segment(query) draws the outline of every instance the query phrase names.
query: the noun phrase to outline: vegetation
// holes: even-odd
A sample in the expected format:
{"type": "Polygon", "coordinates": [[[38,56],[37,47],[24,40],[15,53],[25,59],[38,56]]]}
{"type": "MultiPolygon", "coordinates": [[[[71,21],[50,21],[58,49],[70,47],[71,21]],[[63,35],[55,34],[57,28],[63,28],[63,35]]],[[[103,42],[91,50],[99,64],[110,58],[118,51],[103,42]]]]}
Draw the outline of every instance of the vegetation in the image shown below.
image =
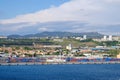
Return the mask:
{"type": "Polygon", "coordinates": [[[54,52],[53,55],[60,55],[60,53],[58,52],[54,52]]]}
{"type": "Polygon", "coordinates": [[[23,46],[21,45],[29,46],[33,45],[33,41],[34,43],[43,44],[55,44],[48,39],[0,39],[0,46],[4,46],[2,45],[9,46],[14,45],[23,46]]]}
{"type": "Polygon", "coordinates": [[[116,46],[118,43],[118,41],[108,41],[104,42],[101,42],[107,46],[116,46]]]}
{"type": "Polygon", "coordinates": [[[118,49],[113,49],[109,51],[108,50],[108,54],[112,57],[116,57],[120,52],[120,50],[118,49]]]}
{"type": "Polygon", "coordinates": [[[32,50],[32,48],[28,47],[24,47],[25,50],[32,50]]]}
{"type": "Polygon", "coordinates": [[[82,40],[79,42],[93,42],[93,41],[90,37],[89,39],[82,40]]]}
{"type": "MultiPolygon", "coordinates": [[[[50,39],[47,39],[43,38],[41,39],[0,39],[0,46],[4,46],[2,45],[9,46],[13,45],[22,46],[33,46],[33,43],[47,45],[56,45],[54,44],[58,45],[62,45],[64,47],[70,44],[73,44],[71,45],[75,47],[84,46],[82,47],[87,46],[93,47],[98,45],[99,46],[115,46],[120,42],[116,41],[106,41],[100,42],[94,41],[90,38],[91,39],[81,40],[82,41],[70,38],[68,39],[63,39],[63,42],[52,41],[54,40],[50,39]]],[[[16,47],[16,49],[19,49],[21,47],[16,47]]],[[[27,49],[26,47],[25,49],[27,49]]]]}

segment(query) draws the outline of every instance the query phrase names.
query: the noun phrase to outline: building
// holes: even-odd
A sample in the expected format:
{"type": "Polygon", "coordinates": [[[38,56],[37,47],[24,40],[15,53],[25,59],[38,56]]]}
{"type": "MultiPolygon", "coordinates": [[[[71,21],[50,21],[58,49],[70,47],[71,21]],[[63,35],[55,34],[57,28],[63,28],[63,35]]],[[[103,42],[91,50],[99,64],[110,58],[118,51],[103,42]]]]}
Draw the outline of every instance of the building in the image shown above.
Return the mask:
{"type": "Polygon", "coordinates": [[[120,52],[117,56],[117,58],[120,58],[120,52]]]}
{"type": "Polygon", "coordinates": [[[74,38],[77,40],[81,40],[83,38],[79,37],[74,38]]]}
{"type": "Polygon", "coordinates": [[[62,46],[60,45],[43,45],[43,48],[62,48],[62,46]]]}
{"type": "Polygon", "coordinates": [[[87,35],[83,35],[83,39],[87,39],[87,35]]]}
{"type": "Polygon", "coordinates": [[[104,36],[103,39],[104,40],[106,41],[107,40],[107,36],[104,36]]]}
{"type": "Polygon", "coordinates": [[[0,39],[6,39],[8,37],[4,36],[0,36],[0,39]]]}
{"type": "Polygon", "coordinates": [[[109,35],[108,40],[110,41],[114,40],[112,38],[112,35],[109,35]]]}
{"type": "Polygon", "coordinates": [[[120,36],[113,36],[113,40],[118,41],[120,41],[120,36]]]}
{"type": "Polygon", "coordinates": [[[66,49],[71,50],[72,49],[72,45],[70,43],[67,47],[66,45],[66,49]]]}
{"type": "Polygon", "coordinates": [[[53,41],[59,42],[63,42],[63,39],[59,39],[55,38],[57,39],[53,39],[53,41]]]}

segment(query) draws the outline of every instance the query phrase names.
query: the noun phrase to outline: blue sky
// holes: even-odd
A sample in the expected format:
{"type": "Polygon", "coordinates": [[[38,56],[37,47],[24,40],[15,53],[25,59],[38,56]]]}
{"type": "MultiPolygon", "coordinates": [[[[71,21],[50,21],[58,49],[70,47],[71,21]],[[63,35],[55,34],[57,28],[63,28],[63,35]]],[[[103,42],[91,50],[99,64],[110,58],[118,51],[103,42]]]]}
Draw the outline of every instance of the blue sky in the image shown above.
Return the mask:
{"type": "Polygon", "coordinates": [[[19,34],[26,34],[37,33],[45,31],[59,31],[78,32],[97,32],[109,34],[116,34],[120,32],[120,18],[119,13],[120,15],[120,8],[119,10],[120,4],[120,0],[10,0],[0,0],[0,35],[19,34]]]}
{"type": "Polygon", "coordinates": [[[0,12],[1,14],[0,19],[6,19],[4,18],[8,19],[6,18],[12,18],[18,15],[24,14],[31,13],[41,10],[46,9],[52,6],[52,5],[57,6],[58,6],[63,3],[67,1],[70,1],[68,0],[11,0],[13,1],[5,0],[0,0],[0,12]]]}

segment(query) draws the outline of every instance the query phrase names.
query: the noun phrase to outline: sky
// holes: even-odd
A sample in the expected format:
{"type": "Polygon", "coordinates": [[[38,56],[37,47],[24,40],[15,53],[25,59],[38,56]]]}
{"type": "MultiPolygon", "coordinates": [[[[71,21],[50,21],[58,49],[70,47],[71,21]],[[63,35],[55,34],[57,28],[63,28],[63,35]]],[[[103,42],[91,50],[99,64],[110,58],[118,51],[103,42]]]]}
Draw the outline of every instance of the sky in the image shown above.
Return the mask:
{"type": "Polygon", "coordinates": [[[23,35],[27,34],[31,34],[38,33],[46,31],[60,31],[65,32],[63,31],[72,32],[98,32],[108,34],[120,34],[120,8],[120,0],[10,0],[0,0],[0,35],[20,34],[23,35]]]}

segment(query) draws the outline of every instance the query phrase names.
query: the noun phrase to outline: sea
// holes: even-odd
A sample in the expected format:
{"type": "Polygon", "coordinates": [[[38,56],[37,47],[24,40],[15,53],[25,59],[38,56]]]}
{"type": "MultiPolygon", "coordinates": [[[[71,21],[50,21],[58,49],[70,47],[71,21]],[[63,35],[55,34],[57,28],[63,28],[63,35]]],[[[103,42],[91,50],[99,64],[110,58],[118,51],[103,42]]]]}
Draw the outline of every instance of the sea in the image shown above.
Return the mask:
{"type": "Polygon", "coordinates": [[[8,65],[2,66],[1,64],[0,69],[0,80],[120,80],[120,64],[50,64],[46,65],[8,65]]]}

